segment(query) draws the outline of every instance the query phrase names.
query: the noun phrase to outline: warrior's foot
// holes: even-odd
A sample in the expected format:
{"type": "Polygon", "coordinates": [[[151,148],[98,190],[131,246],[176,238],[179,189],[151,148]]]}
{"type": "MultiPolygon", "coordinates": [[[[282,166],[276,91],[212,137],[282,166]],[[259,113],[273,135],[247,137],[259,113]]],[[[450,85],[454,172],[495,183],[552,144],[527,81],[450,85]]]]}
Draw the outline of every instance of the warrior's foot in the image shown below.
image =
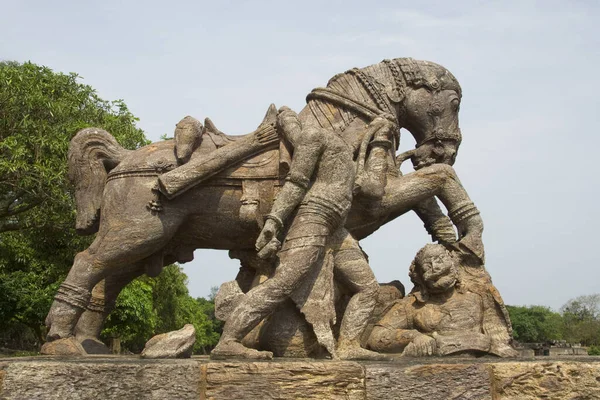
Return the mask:
{"type": "Polygon", "coordinates": [[[391,360],[390,357],[376,352],[365,349],[359,346],[346,346],[338,348],[337,353],[338,359],[345,360],[365,360],[382,361],[391,360]]]}
{"type": "Polygon", "coordinates": [[[246,347],[239,342],[232,340],[220,341],[214,349],[212,350],[210,355],[211,359],[228,359],[233,358],[242,359],[269,360],[273,358],[273,353],[268,351],[260,351],[246,347]]]}

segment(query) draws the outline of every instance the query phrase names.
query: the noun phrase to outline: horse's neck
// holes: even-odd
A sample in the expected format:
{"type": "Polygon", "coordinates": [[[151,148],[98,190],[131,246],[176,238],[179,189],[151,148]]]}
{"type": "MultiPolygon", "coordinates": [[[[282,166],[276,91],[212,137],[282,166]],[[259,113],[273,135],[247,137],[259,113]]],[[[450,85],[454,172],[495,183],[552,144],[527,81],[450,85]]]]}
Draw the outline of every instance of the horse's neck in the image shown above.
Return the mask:
{"type": "MultiPolygon", "coordinates": [[[[360,69],[336,75],[328,83],[327,88],[357,103],[365,105],[372,109],[379,109],[381,113],[391,113],[396,116],[396,107],[387,94],[398,89],[391,70],[383,62],[360,69]]],[[[325,100],[312,98],[300,114],[300,118],[304,126],[312,125],[336,132],[352,147],[357,150],[360,145],[366,127],[372,119],[353,110],[334,105],[325,100]]]]}

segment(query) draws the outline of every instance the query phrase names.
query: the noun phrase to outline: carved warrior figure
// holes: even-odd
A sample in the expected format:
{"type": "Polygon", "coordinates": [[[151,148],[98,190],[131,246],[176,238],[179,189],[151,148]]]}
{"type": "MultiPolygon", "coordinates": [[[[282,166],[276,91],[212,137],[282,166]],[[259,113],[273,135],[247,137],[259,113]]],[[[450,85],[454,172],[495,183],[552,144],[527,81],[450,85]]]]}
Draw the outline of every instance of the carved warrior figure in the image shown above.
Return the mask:
{"type": "MultiPolygon", "coordinates": [[[[299,207],[285,236],[283,247],[279,253],[280,262],[273,277],[248,292],[235,309],[226,323],[219,343],[211,353],[212,357],[272,358],[271,352],[246,348],[241,343],[242,339],[270,313],[289,297],[304,283],[312,287],[312,282],[306,282],[315,270],[322,267],[326,248],[331,249],[334,262],[335,274],[356,292],[349,303],[342,321],[337,352],[334,346],[333,334],[326,328],[315,326],[315,333],[327,348],[332,357],[345,359],[362,358],[381,359],[381,355],[361,348],[359,339],[365,328],[375,305],[379,286],[358,243],[343,226],[351,205],[355,174],[353,156],[354,150],[333,132],[314,126],[303,129],[295,113],[284,107],[279,116],[281,130],[285,139],[293,148],[293,155],[286,181],[266,220],[256,244],[259,254],[279,250],[278,238],[285,229],[288,218],[299,207]]],[[[372,123],[371,129],[382,131],[381,138],[391,134],[392,124],[378,117],[372,123]]],[[[292,298],[303,308],[306,298],[292,298]]]]}
{"type": "MultiPolygon", "coordinates": [[[[205,126],[197,148],[185,163],[186,152],[179,153],[172,140],[155,143],[133,151],[124,150],[106,130],[85,128],[73,138],[69,152],[69,175],[75,186],[78,231],[87,234],[98,233],[91,247],[78,254],[66,279],[59,289],[46,321],[49,331],[44,353],[60,347],[55,341],[96,341],[105,317],[109,313],[120,290],[132,279],[144,273],[157,274],[164,264],[191,261],[195,248],[206,248],[251,251],[288,171],[289,158],[275,131],[276,109],[272,107],[257,132],[241,137],[232,137],[205,126]]],[[[433,63],[401,58],[336,75],[325,88],[315,89],[308,97],[307,105],[298,115],[303,129],[314,127],[333,132],[353,150],[359,187],[344,227],[358,240],[371,234],[383,224],[413,209],[417,212],[434,239],[450,242],[457,240],[452,225],[436,203],[435,196],[450,210],[450,217],[459,230],[459,251],[483,259],[482,221],[451,166],[461,140],[458,118],[461,90],[457,81],[445,68],[433,63]],[[417,148],[409,155],[418,170],[401,176],[394,154],[399,142],[398,132],[401,127],[408,129],[417,140],[417,148]],[[367,128],[376,118],[388,116],[397,125],[390,145],[367,128]]]]}
{"type": "Polygon", "coordinates": [[[483,266],[479,265],[468,265],[474,260],[463,260],[460,253],[448,251],[444,246],[437,244],[429,244],[419,251],[410,267],[410,277],[415,286],[409,296],[395,302],[375,325],[368,338],[368,347],[379,352],[400,353],[404,356],[441,356],[457,354],[492,354],[503,357],[516,356],[516,352],[509,344],[511,327],[505,307],[483,266]]]}

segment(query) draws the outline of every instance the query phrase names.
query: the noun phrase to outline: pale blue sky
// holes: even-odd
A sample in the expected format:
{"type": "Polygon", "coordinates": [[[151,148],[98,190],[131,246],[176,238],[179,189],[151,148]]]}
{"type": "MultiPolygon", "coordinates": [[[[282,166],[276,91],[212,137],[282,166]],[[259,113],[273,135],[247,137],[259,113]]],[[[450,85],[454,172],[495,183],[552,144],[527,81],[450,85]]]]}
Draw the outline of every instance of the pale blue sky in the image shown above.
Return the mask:
{"type": "MultiPolygon", "coordinates": [[[[235,135],[253,131],[271,102],[301,110],[306,95],[313,87],[322,86],[336,73],[378,62],[385,58],[410,57],[435,61],[445,66],[460,80],[464,95],[460,114],[463,141],[455,169],[481,211],[486,225],[484,237],[488,269],[507,304],[542,304],[557,308],[574,296],[600,292],[600,265],[595,249],[600,225],[597,152],[600,147],[599,104],[600,2],[512,1],[490,2],[468,1],[327,1],[282,2],[278,1],[152,1],[136,2],[105,0],[101,2],[67,1],[3,1],[0,19],[0,59],[36,62],[64,72],[77,72],[106,99],[124,99],[149,137],[157,141],[162,134],[172,135],[175,124],[184,116],[211,117],[221,130],[235,135]]],[[[405,215],[362,242],[379,281],[399,279],[408,285],[408,267],[417,250],[429,240],[419,220],[413,215],[405,215]]],[[[223,251],[196,251],[196,260],[184,266],[192,295],[208,295],[210,287],[234,278],[238,267],[223,251]]],[[[403,133],[403,150],[413,146],[412,137],[403,133]]]]}

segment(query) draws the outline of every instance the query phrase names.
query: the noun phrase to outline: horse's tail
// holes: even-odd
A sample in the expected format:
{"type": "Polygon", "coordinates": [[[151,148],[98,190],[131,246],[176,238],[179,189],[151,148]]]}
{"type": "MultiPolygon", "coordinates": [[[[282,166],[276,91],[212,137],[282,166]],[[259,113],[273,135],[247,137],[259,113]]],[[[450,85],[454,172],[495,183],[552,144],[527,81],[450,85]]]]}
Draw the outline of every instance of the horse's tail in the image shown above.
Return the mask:
{"type": "Polygon", "coordinates": [[[75,188],[75,197],[77,210],[76,227],[77,234],[88,235],[98,232],[100,216],[100,207],[107,174],[120,163],[123,158],[129,151],[120,146],[112,135],[103,129],[95,128],[86,128],[79,131],[71,140],[68,153],[68,173],[69,179],[75,188]]]}

